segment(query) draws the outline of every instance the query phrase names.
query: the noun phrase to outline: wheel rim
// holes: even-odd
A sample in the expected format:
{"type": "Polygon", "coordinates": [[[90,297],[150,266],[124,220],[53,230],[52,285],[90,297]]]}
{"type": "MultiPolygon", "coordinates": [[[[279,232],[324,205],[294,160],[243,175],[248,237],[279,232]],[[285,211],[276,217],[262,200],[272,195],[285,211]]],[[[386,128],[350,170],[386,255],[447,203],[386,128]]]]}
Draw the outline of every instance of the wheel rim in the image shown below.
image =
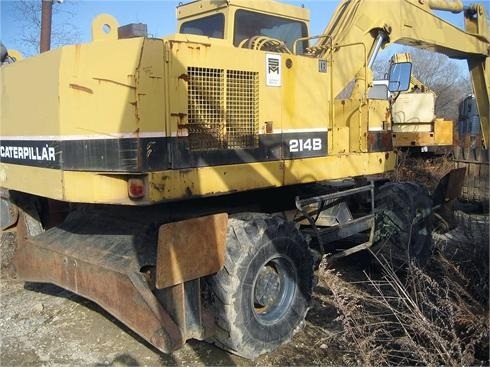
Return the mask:
{"type": "Polygon", "coordinates": [[[288,311],[295,298],[297,276],[292,261],[285,257],[277,257],[266,260],[256,274],[253,285],[251,299],[254,315],[260,323],[269,325],[274,323],[281,319],[288,311]]]}

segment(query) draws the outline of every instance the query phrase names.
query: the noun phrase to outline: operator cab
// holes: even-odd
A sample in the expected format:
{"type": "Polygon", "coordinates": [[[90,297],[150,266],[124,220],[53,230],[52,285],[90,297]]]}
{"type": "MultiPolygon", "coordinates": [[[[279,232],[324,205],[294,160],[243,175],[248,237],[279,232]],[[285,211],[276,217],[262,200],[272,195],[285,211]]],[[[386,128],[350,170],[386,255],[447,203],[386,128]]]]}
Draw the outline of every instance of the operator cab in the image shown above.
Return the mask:
{"type": "Polygon", "coordinates": [[[253,1],[247,0],[199,0],[190,3],[177,6],[177,25],[179,33],[199,35],[227,40],[232,46],[259,49],[257,42],[271,40],[280,41],[290,52],[295,48],[296,53],[302,54],[308,46],[307,40],[294,42],[308,37],[309,23],[309,11],[304,8],[292,5],[279,3],[272,0],[253,1]]]}

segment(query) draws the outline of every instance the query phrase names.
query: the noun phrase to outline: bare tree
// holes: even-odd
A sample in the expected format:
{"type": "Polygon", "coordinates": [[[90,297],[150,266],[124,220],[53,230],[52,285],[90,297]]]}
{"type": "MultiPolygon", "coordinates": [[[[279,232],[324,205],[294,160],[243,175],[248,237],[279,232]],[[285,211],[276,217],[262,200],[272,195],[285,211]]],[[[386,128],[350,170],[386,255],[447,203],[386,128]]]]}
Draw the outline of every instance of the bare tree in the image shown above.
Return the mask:
{"type": "MultiPolygon", "coordinates": [[[[458,103],[471,92],[471,81],[469,72],[466,64],[455,61],[442,54],[432,52],[420,49],[408,47],[403,47],[395,52],[406,52],[411,54],[413,65],[412,72],[414,76],[430,89],[436,93],[437,97],[435,111],[437,116],[457,121],[458,117],[458,103]]],[[[388,62],[385,56],[375,63],[374,67],[376,77],[382,77],[386,73],[388,62]]]]}
{"type": "MultiPolygon", "coordinates": [[[[14,4],[14,11],[18,24],[19,29],[18,36],[19,43],[23,46],[22,52],[26,55],[32,55],[39,52],[39,48],[41,21],[41,14],[42,0],[17,0],[14,4]]],[[[77,27],[72,21],[75,15],[73,9],[77,4],[72,1],[68,1],[61,4],[53,4],[53,16],[51,41],[52,49],[66,44],[75,43],[80,40],[80,33],[77,27]]]]}

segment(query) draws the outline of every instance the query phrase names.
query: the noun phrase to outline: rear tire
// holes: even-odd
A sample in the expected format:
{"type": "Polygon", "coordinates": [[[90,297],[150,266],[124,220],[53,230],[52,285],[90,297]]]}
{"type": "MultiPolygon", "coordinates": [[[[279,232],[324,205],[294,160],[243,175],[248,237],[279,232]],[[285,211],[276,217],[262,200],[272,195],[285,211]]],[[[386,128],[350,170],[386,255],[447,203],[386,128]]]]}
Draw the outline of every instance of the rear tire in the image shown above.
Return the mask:
{"type": "Polygon", "coordinates": [[[427,191],[421,186],[412,182],[389,182],[380,187],[375,196],[375,236],[372,250],[378,257],[387,261],[395,271],[404,270],[411,261],[422,267],[426,265],[432,254],[432,202],[427,191]]]}
{"type": "Polygon", "coordinates": [[[269,352],[290,339],[303,322],[310,304],[313,278],[313,260],[305,240],[294,224],[278,217],[259,214],[241,215],[229,219],[226,256],[224,268],[216,274],[206,279],[210,306],[216,318],[217,324],[217,332],[212,341],[222,348],[249,359],[254,359],[264,353],[269,352]]]}

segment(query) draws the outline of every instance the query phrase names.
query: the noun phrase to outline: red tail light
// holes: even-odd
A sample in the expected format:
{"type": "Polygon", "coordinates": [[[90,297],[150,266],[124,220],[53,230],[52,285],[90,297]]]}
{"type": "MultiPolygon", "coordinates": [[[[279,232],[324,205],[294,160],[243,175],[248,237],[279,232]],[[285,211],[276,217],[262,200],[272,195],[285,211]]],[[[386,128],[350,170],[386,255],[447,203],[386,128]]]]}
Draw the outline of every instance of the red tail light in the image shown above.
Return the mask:
{"type": "Polygon", "coordinates": [[[140,178],[130,178],[128,181],[128,195],[130,199],[134,200],[143,198],[145,195],[145,186],[144,179],[140,178]]]}

